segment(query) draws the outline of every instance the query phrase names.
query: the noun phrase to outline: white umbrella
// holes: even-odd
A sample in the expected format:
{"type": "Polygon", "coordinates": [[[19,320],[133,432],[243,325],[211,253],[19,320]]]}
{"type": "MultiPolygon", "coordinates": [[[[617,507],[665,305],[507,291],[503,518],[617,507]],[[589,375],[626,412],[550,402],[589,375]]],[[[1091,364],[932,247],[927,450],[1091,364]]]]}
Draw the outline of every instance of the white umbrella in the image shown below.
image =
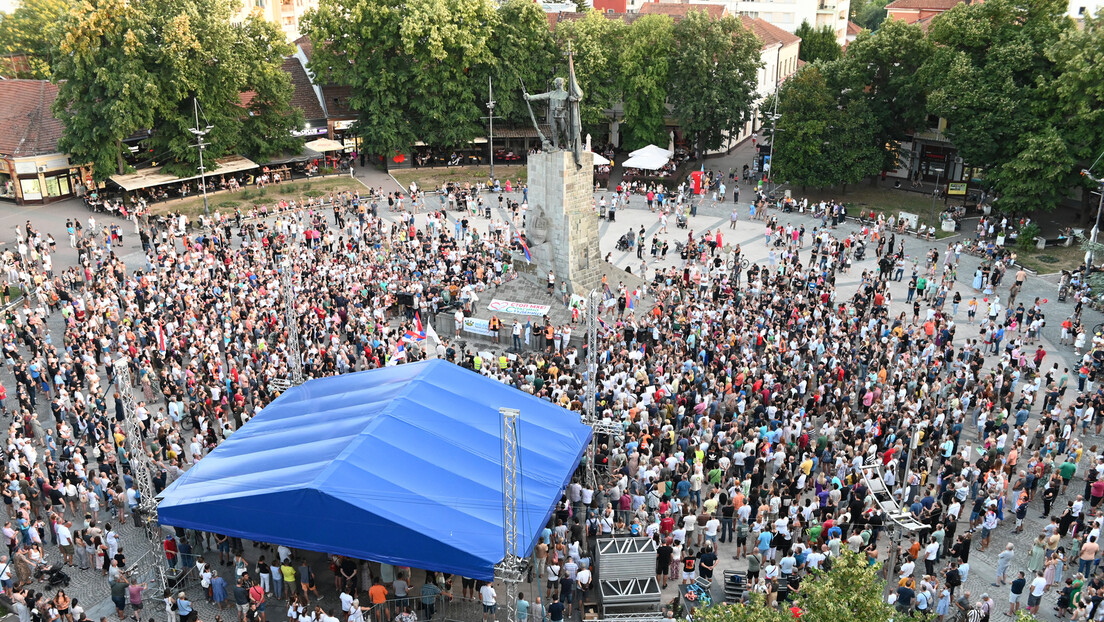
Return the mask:
{"type": "Polygon", "coordinates": [[[602,155],[595,153],[593,156],[593,164],[597,166],[600,165],[605,165],[610,164],[610,160],[609,160],[602,155]]]}
{"type": "Polygon", "coordinates": [[[650,144],[650,145],[634,151],[630,153],[630,157],[634,157],[642,155],[657,156],[661,156],[666,159],[672,158],[673,152],[654,145],[650,144]]]}
{"type": "Polygon", "coordinates": [[[648,154],[634,155],[622,163],[623,168],[635,168],[649,170],[656,170],[661,168],[669,161],[669,156],[660,154],[648,154]]]}

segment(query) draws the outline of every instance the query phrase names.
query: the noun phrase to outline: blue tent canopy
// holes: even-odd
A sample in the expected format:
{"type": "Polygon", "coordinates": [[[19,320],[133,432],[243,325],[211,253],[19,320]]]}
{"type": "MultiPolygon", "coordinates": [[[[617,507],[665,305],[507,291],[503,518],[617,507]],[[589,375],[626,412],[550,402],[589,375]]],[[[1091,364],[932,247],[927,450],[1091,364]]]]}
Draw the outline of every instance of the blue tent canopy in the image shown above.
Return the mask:
{"type": "Polygon", "coordinates": [[[501,407],[519,409],[519,550],[529,553],[587,446],[591,432],[574,413],[451,363],[434,360],[314,380],[287,391],[162,492],[158,515],[163,524],[393,564],[448,572],[490,581],[494,565],[504,558],[501,407]]]}

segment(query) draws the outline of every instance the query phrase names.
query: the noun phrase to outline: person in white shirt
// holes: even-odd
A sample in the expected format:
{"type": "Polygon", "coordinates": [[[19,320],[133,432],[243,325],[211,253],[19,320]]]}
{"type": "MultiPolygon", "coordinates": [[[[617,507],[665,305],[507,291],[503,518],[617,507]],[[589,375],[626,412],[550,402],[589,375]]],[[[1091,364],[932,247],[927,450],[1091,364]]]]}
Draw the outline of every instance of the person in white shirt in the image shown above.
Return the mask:
{"type": "Polygon", "coordinates": [[[1039,610],[1041,599],[1045,591],[1047,584],[1042,572],[1037,572],[1035,577],[1030,584],[1030,591],[1028,599],[1028,609],[1033,615],[1037,615],[1039,610]]]}
{"type": "Polygon", "coordinates": [[[57,542],[62,554],[65,563],[71,566],[73,563],[74,547],[71,529],[72,524],[70,520],[56,525],[56,534],[57,542]]]}
{"type": "MultiPolygon", "coordinates": [[[[487,622],[488,614],[494,620],[496,609],[497,595],[493,587],[490,583],[484,583],[479,591],[483,607],[483,622],[487,622]]],[[[548,567],[551,569],[551,565],[548,567]]]]}

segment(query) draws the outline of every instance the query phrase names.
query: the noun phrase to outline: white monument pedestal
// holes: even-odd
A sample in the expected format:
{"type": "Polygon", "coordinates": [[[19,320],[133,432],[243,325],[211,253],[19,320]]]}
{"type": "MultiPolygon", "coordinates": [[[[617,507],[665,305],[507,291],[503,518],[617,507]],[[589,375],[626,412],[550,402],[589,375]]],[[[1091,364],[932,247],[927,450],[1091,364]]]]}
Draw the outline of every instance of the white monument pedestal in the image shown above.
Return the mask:
{"type": "Polygon", "coordinates": [[[581,152],[581,166],[576,166],[572,152],[558,150],[528,156],[528,196],[530,217],[527,226],[527,235],[531,242],[531,251],[535,262],[546,276],[550,266],[558,281],[567,280],[571,293],[585,295],[600,283],[603,267],[599,246],[598,218],[593,208],[593,153],[586,151],[581,152]]]}

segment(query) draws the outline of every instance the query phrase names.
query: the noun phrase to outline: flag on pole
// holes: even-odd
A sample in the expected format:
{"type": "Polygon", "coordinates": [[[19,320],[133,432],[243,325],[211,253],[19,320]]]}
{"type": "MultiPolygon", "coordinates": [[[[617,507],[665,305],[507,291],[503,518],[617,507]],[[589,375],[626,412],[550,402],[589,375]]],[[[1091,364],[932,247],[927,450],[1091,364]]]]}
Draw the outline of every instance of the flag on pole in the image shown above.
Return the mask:
{"type": "Polygon", "coordinates": [[[515,232],[515,238],[522,250],[527,263],[532,263],[531,254],[529,248],[522,237],[519,232],[515,232]]]}
{"type": "Polygon", "coordinates": [[[387,366],[397,365],[400,360],[405,359],[405,347],[403,342],[400,338],[396,350],[388,361],[387,366]]]}
{"type": "Polygon", "coordinates": [[[426,332],[420,320],[420,316],[416,312],[415,317],[415,328],[412,330],[407,330],[403,338],[412,341],[424,341],[426,338],[426,332]]]}
{"type": "Polygon", "coordinates": [[[632,311],[633,310],[635,305],[634,300],[635,302],[635,296],[631,293],[628,298],[628,304],[627,306],[628,310],[632,311]]]}
{"type": "Polygon", "coordinates": [[[425,327],[425,335],[435,343],[435,344],[439,345],[443,344],[439,336],[435,330],[430,324],[425,327]]]}

